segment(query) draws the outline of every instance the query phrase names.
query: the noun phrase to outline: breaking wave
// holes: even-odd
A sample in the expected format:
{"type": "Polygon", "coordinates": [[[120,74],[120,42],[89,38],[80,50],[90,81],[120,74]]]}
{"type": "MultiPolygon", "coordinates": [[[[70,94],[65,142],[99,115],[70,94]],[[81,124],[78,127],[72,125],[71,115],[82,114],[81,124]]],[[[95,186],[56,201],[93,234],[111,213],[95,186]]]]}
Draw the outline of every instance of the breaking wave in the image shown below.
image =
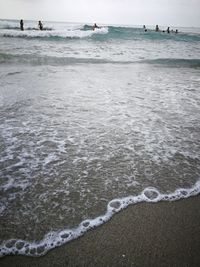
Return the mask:
{"type": "Polygon", "coordinates": [[[101,35],[106,34],[108,33],[108,29],[106,27],[102,27],[104,28],[93,30],[84,30],[80,29],[70,30],[53,30],[50,28],[45,28],[45,30],[41,31],[37,29],[33,28],[28,28],[28,30],[21,31],[18,29],[4,29],[0,31],[0,36],[4,37],[31,38],[50,38],[54,40],[57,38],[71,39],[75,39],[88,38],[98,34],[101,35]]]}
{"type": "Polygon", "coordinates": [[[171,32],[170,35],[163,31],[157,32],[149,28],[146,33],[142,28],[134,27],[123,27],[105,26],[98,29],[93,30],[91,25],[84,25],[77,27],[73,28],[66,28],[57,26],[53,27],[52,25],[44,27],[44,31],[39,31],[38,28],[32,26],[32,23],[26,27],[24,31],[20,31],[19,26],[19,22],[13,23],[7,21],[5,22],[0,21],[0,36],[4,37],[31,38],[44,38],[53,39],[58,38],[71,39],[92,38],[104,41],[115,39],[130,40],[164,40],[171,40],[189,42],[196,42],[200,41],[200,34],[196,33],[192,33],[180,32],[179,34],[175,34],[175,32],[171,32]]]}

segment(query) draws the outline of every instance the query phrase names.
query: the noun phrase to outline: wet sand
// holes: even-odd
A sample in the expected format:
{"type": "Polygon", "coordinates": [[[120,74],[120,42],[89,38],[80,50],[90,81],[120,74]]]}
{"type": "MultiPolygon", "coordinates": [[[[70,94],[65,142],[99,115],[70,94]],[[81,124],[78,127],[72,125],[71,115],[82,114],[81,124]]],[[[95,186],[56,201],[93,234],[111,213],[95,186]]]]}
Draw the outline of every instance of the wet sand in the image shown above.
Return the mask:
{"type": "Polygon", "coordinates": [[[35,258],[19,256],[8,256],[0,259],[0,267],[20,267],[73,266],[79,267],[80,266],[92,267],[101,266],[113,266],[157,267],[166,267],[196,267],[200,265],[200,196],[174,202],[162,202],[154,204],[143,203],[136,205],[130,206],[116,215],[108,222],[100,227],[90,231],[80,238],[66,245],[51,251],[46,255],[39,258],[35,258]]]}

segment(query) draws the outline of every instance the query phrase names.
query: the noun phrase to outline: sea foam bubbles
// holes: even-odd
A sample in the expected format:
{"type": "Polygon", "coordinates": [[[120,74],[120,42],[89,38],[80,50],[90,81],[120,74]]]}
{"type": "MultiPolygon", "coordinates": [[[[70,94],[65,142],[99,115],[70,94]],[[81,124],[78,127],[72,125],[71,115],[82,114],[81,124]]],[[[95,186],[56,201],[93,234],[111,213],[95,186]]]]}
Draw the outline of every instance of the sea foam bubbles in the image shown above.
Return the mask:
{"type": "Polygon", "coordinates": [[[80,237],[90,229],[94,228],[101,225],[106,222],[116,213],[130,205],[142,202],[146,202],[155,203],[161,201],[174,201],[196,195],[200,193],[200,179],[193,187],[189,188],[180,188],[169,194],[161,194],[156,188],[152,187],[148,187],[143,190],[140,195],[133,196],[129,196],[124,198],[118,199],[114,199],[109,202],[107,206],[107,211],[104,215],[97,217],[93,219],[88,219],[81,222],[76,228],[70,229],[65,229],[58,231],[52,231],[45,235],[43,239],[39,241],[30,242],[25,240],[18,239],[12,239],[5,241],[0,248],[0,256],[2,257],[9,254],[14,255],[21,255],[32,256],[36,257],[41,256],[45,254],[50,250],[56,247],[60,246],[80,237]]]}

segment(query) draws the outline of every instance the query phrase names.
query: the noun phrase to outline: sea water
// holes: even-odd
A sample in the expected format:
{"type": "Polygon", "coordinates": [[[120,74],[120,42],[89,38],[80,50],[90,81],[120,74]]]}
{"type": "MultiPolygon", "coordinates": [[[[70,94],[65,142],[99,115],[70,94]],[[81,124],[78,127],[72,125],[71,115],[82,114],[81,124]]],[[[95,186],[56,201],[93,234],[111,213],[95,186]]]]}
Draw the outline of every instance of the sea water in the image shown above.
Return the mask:
{"type": "Polygon", "coordinates": [[[105,222],[114,214],[129,205],[144,202],[171,201],[199,194],[200,188],[200,28],[179,28],[179,34],[162,32],[165,27],[156,33],[151,26],[146,33],[141,26],[130,27],[118,26],[104,26],[94,31],[90,25],[85,24],[44,22],[44,31],[37,30],[37,22],[25,20],[25,31],[19,31],[19,21],[0,20],[0,243],[0,255],[15,254],[38,256],[45,254],[48,250],[68,242],[82,235],[89,229],[105,222]]]}

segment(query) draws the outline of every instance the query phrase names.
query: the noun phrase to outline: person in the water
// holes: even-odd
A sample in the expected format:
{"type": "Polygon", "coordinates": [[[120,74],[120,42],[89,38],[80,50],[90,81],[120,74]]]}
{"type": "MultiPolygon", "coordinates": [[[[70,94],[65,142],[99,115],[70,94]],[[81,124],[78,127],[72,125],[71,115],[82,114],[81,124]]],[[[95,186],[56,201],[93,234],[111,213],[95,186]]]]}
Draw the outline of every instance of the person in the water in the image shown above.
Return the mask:
{"type": "Polygon", "coordinates": [[[24,31],[24,23],[22,19],[20,21],[20,27],[21,31],[24,31]]]}
{"type": "Polygon", "coordinates": [[[168,33],[170,33],[170,27],[168,27],[166,31],[168,33]]]}
{"type": "Polygon", "coordinates": [[[93,29],[94,31],[97,27],[98,30],[100,27],[95,23],[94,22],[93,29]]]}
{"type": "Polygon", "coordinates": [[[42,30],[43,30],[43,25],[41,21],[39,21],[38,24],[39,29],[42,30]]]}
{"type": "Polygon", "coordinates": [[[158,32],[159,30],[159,28],[157,24],[156,27],[155,31],[158,32]]]}
{"type": "Polygon", "coordinates": [[[145,24],[144,26],[143,24],[143,28],[146,33],[147,31],[145,24]]]}

